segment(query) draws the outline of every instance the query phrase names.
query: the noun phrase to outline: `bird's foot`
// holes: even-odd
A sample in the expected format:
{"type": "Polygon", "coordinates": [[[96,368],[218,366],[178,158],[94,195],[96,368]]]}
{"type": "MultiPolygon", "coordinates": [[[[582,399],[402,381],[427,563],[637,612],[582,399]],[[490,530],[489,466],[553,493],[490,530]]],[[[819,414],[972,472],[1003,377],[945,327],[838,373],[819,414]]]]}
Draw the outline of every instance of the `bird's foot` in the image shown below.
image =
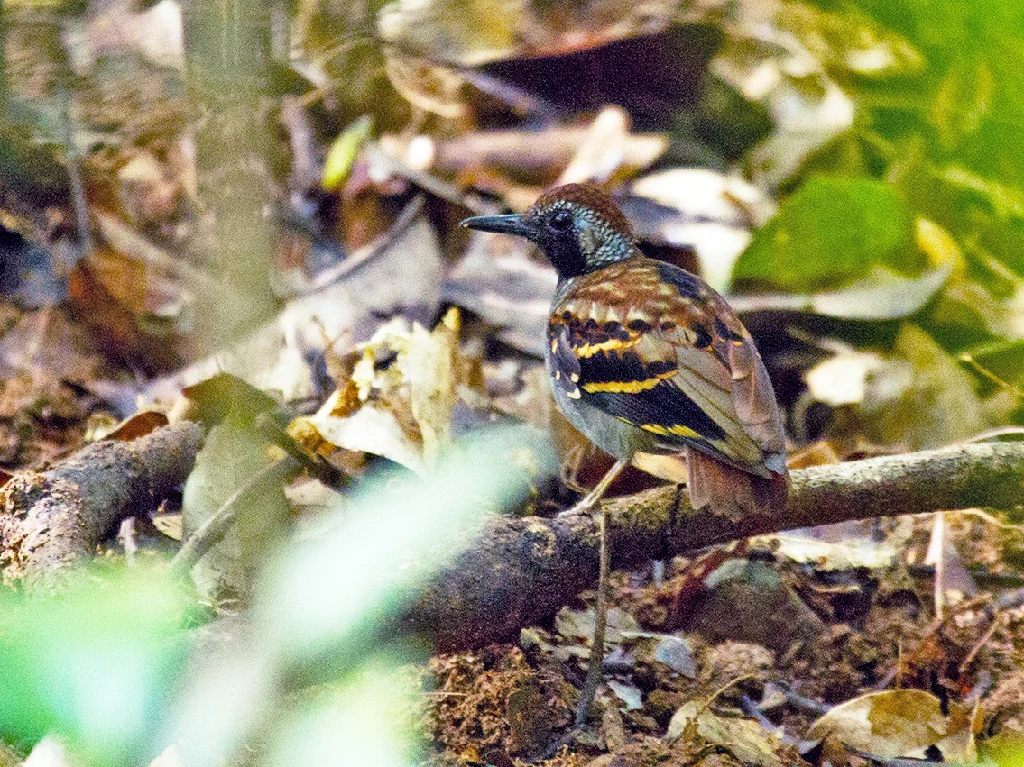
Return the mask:
{"type": "Polygon", "coordinates": [[[571,508],[559,513],[559,517],[582,515],[592,511],[603,496],[606,490],[623,469],[628,465],[627,461],[619,460],[612,466],[597,485],[582,499],[571,508]]]}
{"type": "Polygon", "coordinates": [[[596,506],[600,498],[591,498],[592,492],[582,499],[573,506],[559,513],[557,517],[565,517],[583,515],[592,512],[596,506]]]}

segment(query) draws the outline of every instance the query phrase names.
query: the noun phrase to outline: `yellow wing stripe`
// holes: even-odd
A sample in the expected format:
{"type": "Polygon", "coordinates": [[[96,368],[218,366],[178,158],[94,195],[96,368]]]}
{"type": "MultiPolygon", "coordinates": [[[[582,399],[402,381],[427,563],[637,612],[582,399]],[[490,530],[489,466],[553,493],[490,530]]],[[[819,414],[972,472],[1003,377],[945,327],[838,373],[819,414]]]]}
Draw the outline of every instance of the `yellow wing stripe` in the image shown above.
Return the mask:
{"type": "Polygon", "coordinates": [[[592,344],[584,344],[574,347],[574,352],[578,358],[586,359],[591,357],[600,352],[626,349],[635,345],[642,339],[639,335],[637,337],[626,341],[615,339],[611,339],[592,344]]]}
{"type": "Polygon", "coordinates": [[[612,393],[637,393],[654,388],[664,380],[672,378],[676,375],[677,370],[673,369],[647,379],[626,381],[612,381],[592,382],[584,384],[582,388],[589,393],[607,392],[612,393]]]}
{"type": "Polygon", "coordinates": [[[693,429],[681,424],[675,424],[667,427],[659,424],[640,424],[641,428],[647,431],[661,436],[674,435],[696,439],[700,439],[701,435],[693,429]]]}

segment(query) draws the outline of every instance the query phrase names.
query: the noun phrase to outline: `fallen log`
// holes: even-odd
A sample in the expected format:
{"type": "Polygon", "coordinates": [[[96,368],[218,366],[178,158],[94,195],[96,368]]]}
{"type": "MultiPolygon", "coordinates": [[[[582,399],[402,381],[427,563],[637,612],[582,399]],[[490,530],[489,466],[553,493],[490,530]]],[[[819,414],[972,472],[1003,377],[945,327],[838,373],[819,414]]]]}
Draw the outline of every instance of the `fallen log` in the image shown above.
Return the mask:
{"type": "MultiPolygon", "coordinates": [[[[689,507],[687,494],[672,485],[605,502],[609,516],[609,541],[612,568],[636,568],[647,562],[754,535],[772,533],[805,526],[972,507],[1010,508],[1024,503],[1024,443],[988,443],[850,462],[792,471],[789,502],[782,512],[736,519],[689,507]]],[[[420,633],[442,651],[467,650],[500,641],[517,641],[519,628],[544,621],[596,581],[598,570],[597,525],[590,516],[558,518],[495,518],[470,548],[436,576],[400,620],[398,631],[420,633]]]]}
{"type": "Polygon", "coordinates": [[[90,444],[45,471],[18,473],[0,491],[0,564],[5,582],[20,581],[28,589],[48,591],[59,588],[72,568],[94,554],[97,544],[128,516],[151,511],[186,480],[203,440],[204,429],[195,423],[183,422],[164,427],[129,442],[107,441],[90,444]]]}

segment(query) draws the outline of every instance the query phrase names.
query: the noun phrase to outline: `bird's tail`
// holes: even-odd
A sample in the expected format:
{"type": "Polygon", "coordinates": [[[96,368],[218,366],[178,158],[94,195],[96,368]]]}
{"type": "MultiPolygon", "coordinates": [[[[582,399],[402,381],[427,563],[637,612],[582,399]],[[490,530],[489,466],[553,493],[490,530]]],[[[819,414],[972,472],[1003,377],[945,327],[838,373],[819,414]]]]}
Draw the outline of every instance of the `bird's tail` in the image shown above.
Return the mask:
{"type": "Polygon", "coordinates": [[[738,519],[749,514],[764,514],[782,510],[785,505],[788,492],[787,475],[773,473],[768,477],[757,476],[722,462],[693,449],[687,449],[688,489],[692,506],[697,509],[707,506],[716,513],[723,514],[731,519],[738,519]]]}

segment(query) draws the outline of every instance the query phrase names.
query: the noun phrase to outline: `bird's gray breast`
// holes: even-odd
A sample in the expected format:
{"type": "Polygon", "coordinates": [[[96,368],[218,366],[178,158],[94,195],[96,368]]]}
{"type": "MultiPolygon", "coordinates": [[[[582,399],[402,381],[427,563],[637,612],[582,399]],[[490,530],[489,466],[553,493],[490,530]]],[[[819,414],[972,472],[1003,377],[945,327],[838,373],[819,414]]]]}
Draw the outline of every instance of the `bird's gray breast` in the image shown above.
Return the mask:
{"type": "Polygon", "coordinates": [[[549,330],[549,342],[546,349],[546,363],[553,394],[558,409],[573,426],[597,446],[617,459],[630,460],[635,451],[644,448],[644,444],[651,441],[648,435],[641,430],[610,415],[587,401],[587,395],[580,385],[579,374],[579,363],[562,326],[552,326],[549,330]]]}

